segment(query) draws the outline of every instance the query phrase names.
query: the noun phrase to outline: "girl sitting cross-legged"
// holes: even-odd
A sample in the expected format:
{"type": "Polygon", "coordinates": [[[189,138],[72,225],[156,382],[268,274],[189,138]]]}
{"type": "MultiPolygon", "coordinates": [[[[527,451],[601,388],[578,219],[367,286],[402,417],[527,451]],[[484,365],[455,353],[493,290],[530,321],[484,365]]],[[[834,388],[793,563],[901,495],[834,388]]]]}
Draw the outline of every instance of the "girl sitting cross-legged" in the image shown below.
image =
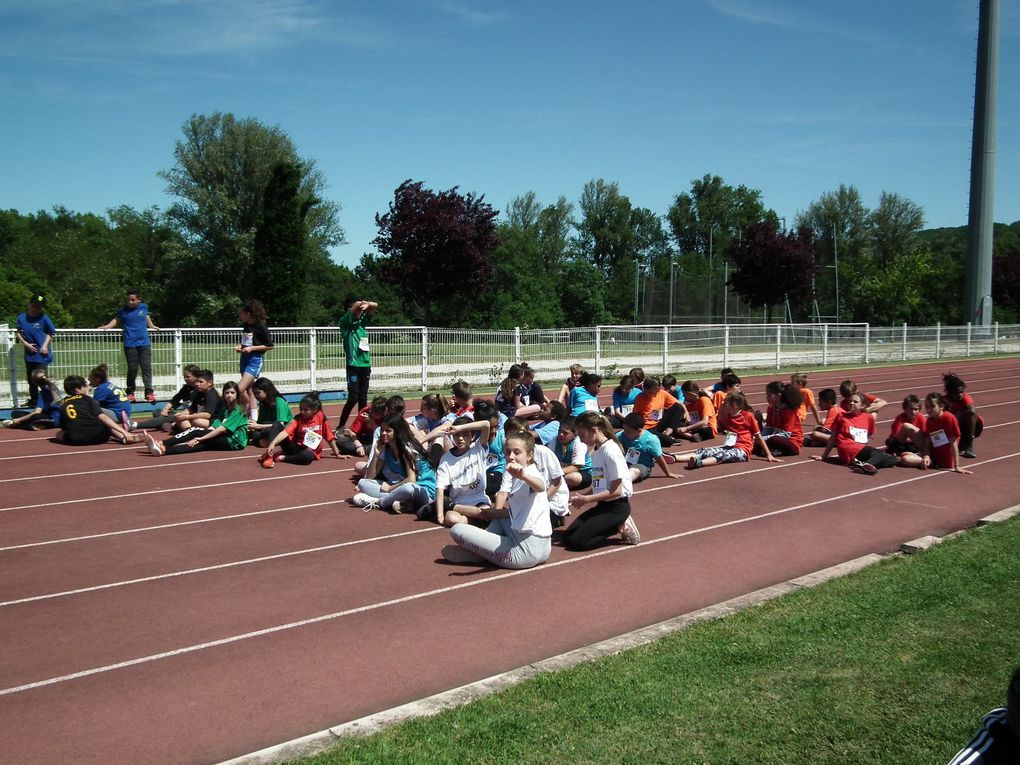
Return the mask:
{"type": "Polygon", "coordinates": [[[413,436],[401,412],[387,415],[379,429],[378,440],[364,477],[357,482],[358,492],[351,500],[352,504],[368,510],[377,508],[392,512],[405,512],[416,513],[419,507],[431,503],[436,495],[436,476],[424,449],[413,436]]]}

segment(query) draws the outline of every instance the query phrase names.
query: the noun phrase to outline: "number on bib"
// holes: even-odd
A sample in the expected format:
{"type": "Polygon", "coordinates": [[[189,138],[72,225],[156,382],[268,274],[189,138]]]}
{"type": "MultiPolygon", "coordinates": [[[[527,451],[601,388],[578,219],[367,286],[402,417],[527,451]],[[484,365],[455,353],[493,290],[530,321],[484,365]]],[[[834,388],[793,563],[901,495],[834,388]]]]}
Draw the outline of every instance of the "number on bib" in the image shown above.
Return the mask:
{"type": "Polygon", "coordinates": [[[311,430],[305,430],[303,437],[303,445],[313,451],[317,449],[323,440],[320,434],[311,430]]]}
{"type": "Polygon", "coordinates": [[[732,432],[727,431],[725,434],[723,444],[724,447],[732,447],[736,445],[737,439],[737,434],[732,432]]]}
{"type": "Polygon", "coordinates": [[[633,448],[629,448],[626,453],[626,461],[628,465],[636,465],[638,462],[640,454],[639,450],[633,448]]]}
{"type": "Polygon", "coordinates": [[[933,447],[943,447],[949,445],[949,440],[943,428],[930,433],[930,437],[933,447]]]}

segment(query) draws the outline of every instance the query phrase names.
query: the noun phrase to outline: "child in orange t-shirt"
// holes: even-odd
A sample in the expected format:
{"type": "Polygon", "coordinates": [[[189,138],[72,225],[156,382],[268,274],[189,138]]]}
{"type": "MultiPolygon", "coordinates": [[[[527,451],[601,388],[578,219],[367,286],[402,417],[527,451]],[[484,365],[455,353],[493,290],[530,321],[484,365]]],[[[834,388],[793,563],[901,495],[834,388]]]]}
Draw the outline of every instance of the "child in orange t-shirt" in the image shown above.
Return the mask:
{"type": "Polygon", "coordinates": [[[658,437],[662,446],[668,447],[675,443],[674,431],[688,421],[687,411],[684,405],[662,387],[659,379],[653,376],[645,377],[643,392],[634,400],[633,411],[644,418],[646,429],[658,437]]]}
{"type": "Polygon", "coordinates": [[[695,442],[710,440],[718,434],[718,422],[717,413],[709,394],[700,388],[697,383],[689,380],[681,384],[681,390],[688,413],[689,423],[676,430],[676,436],[695,442]]]}
{"type": "Polygon", "coordinates": [[[766,387],[768,406],[762,437],[767,444],[768,450],[775,454],[794,456],[799,454],[804,441],[803,426],[797,413],[801,402],[801,390],[792,383],[786,384],[777,380],[769,383],[766,387]]]}
{"type": "Polygon", "coordinates": [[[819,392],[817,399],[822,412],[826,415],[821,425],[805,437],[804,445],[823,446],[827,443],[835,421],[842,409],[836,405],[837,401],[836,391],[830,387],[819,392]]]}
{"type": "Polygon", "coordinates": [[[794,373],[791,377],[791,384],[797,387],[800,391],[802,397],[802,401],[797,412],[798,416],[802,423],[805,421],[809,410],[813,413],[816,421],[816,425],[821,426],[822,422],[818,409],[815,403],[815,397],[813,391],[807,387],[807,376],[802,373],[794,373]]]}
{"type": "Polygon", "coordinates": [[[687,469],[691,470],[713,465],[748,461],[752,450],[756,446],[760,448],[768,462],[780,462],[769,451],[762,436],[753,412],[742,392],[729,393],[724,402],[722,410],[728,424],[722,446],[702,447],[695,451],[676,455],[676,459],[687,458],[687,469]]]}
{"type": "Polygon", "coordinates": [[[716,411],[721,417],[725,418],[724,403],[728,394],[732,392],[741,392],[741,379],[735,374],[731,372],[722,377],[721,381],[714,386],[714,391],[712,397],[712,403],[716,411]]]}

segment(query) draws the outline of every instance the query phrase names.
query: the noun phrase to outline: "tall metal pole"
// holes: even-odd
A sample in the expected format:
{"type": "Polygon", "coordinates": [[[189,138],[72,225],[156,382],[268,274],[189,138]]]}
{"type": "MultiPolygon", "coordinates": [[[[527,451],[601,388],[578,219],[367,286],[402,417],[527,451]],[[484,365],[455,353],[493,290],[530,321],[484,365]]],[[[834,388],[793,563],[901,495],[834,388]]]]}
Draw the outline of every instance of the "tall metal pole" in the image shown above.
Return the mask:
{"type": "Polygon", "coordinates": [[[669,293],[669,307],[668,324],[672,325],[673,321],[674,305],[673,303],[674,299],[674,272],[675,264],[671,259],[670,264],[669,293]]]}
{"type": "Polygon", "coordinates": [[[992,324],[992,258],[994,207],[994,171],[996,147],[996,129],[999,25],[1000,5],[999,0],[981,0],[980,7],[972,146],[970,200],[968,224],[968,247],[966,264],[963,320],[987,329],[992,324]]]}
{"type": "Polygon", "coordinates": [[[712,290],[713,284],[713,253],[714,231],[721,224],[713,223],[710,228],[709,266],[708,285],[708,297],[709,323],[714,323],[713,294],[712,290]]]}

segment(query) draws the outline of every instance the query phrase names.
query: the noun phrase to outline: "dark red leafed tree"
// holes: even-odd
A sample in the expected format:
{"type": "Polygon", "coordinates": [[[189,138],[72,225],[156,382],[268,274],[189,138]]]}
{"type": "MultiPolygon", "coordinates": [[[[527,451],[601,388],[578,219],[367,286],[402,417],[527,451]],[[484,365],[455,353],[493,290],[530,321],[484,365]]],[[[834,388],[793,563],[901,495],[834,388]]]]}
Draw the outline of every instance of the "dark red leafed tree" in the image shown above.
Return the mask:
{"type": "Polygon", "coordinates": [[[1020,316],[1020,249],[1013,249],[996,257],[993,262],[993,298],[996,308],[1000,307],[1012,309],[1020,316]]]}
{"type": "Polygon", "coordinates": [[[738,269],[730,276],[729,284],[748,305],[769,307],[780,305],[788,298],[793,306],[810,300],[813,278],[816,267],[815,252],[811,229],[803,227],[784,235],[770,223],[759,223],[747,227],[740,240],[731,242],[726,251],[727,256],[738,269]]]}
{"type": "Polygon", "coordinates": [[[424,187],[423,183],[407,180],[398,188],[386,214],[375,216],[379,234],[373,242],[387,261],[381,274],[382,278],[395,286],[405,303],[405,314],[415,320],[434,326],[452,326],[470,319],[476,302],[483,299],[492,286],[494,271],[490,256],[500,243],[495,223],[498,213],[480,196],[470,193],[461,196],[456,187],[437,193],[424,187]]]}

